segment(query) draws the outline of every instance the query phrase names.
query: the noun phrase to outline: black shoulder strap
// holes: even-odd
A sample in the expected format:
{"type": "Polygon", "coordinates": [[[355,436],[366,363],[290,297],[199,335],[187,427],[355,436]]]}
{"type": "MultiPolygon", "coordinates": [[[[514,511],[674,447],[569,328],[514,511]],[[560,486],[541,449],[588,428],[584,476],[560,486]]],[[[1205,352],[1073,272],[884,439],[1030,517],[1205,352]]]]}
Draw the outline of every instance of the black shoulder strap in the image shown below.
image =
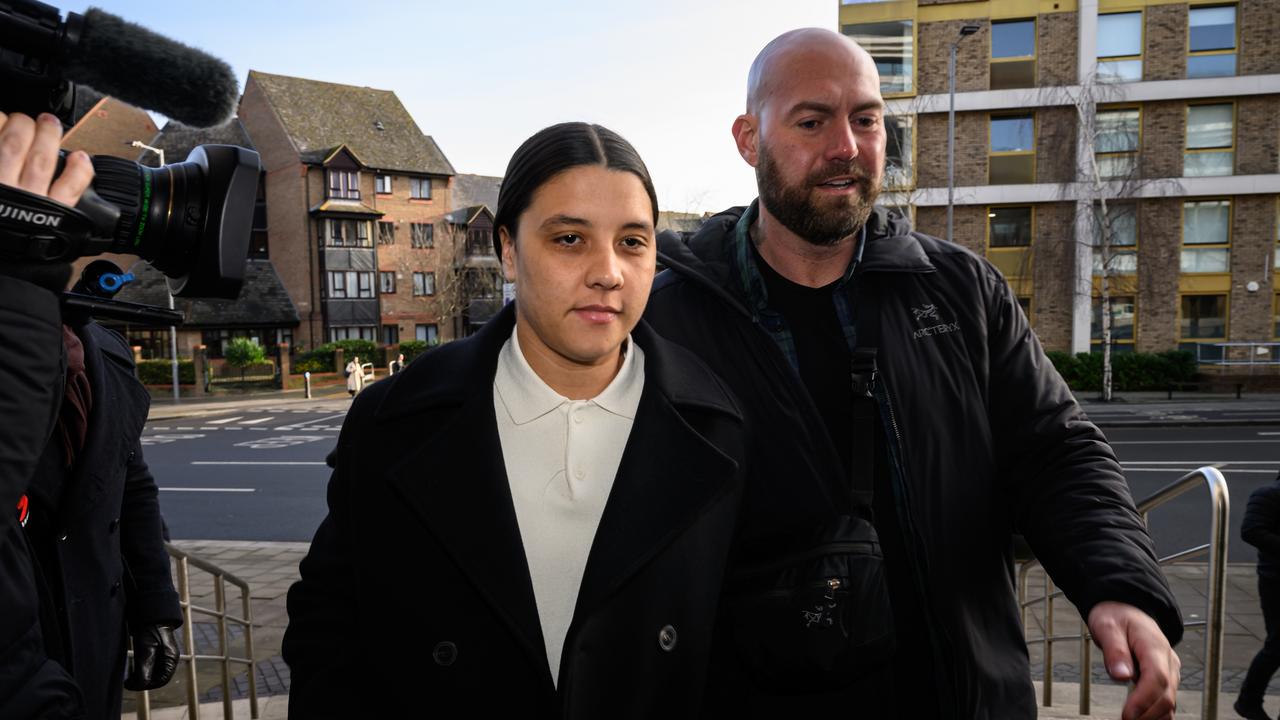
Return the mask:
{"type": "Polygon", "coordinates": [[[853,394],[853,414],[850,470],[852,478],[851,491],[855,502],[862,503],[869,507],[873,499],[874,474],[877,451],[876,442],[879,435],[879,407],[874,393],[877,380],[876,359],[880,333],[879,309],[873,288],[867,286],[875,280],[865,275],[859,275],[853,284],[855,290],[850,298],[856,318],[856,346],[852,352],[850,369],[853,394]]]}

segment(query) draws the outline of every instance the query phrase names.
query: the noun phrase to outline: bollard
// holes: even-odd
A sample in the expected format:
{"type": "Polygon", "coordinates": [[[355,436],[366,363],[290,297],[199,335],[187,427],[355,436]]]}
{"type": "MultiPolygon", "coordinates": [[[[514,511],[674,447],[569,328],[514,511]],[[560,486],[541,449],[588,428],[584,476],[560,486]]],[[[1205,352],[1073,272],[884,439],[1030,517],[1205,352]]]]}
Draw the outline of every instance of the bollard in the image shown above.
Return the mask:
{"type": "Polygon", "coordinates": [[[311,372],[309,371],[304,372],[305,394],[305,399],[312,399],[311,382],[311,372]]]}
{"type": "Polygon", "coordinates": [[[1235,387],[1236,395],[1236,399],[1241,399],[1242,393],[1243,383],[1236,383],[1235,387]]]}

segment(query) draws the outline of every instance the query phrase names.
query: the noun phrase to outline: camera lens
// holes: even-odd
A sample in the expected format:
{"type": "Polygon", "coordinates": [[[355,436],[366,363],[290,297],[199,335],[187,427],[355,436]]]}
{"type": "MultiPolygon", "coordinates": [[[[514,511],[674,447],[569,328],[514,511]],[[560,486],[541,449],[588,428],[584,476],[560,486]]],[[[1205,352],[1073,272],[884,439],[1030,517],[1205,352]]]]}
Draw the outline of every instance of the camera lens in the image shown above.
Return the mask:
{"type": "Polygon", "coordinates": [[[229,145],[196,146],[185,161],[155,169],[122,159],[106,156],[94,156],[95,179],[92,186],[100,197],[120,210],[113,228],[98,228],[111,243],[110,252],[133,254],[145,259],[167,276],[170,290],[174,295],[233,298],[239,295],[250,238],[260,165],[257,152],[229,145]]]}

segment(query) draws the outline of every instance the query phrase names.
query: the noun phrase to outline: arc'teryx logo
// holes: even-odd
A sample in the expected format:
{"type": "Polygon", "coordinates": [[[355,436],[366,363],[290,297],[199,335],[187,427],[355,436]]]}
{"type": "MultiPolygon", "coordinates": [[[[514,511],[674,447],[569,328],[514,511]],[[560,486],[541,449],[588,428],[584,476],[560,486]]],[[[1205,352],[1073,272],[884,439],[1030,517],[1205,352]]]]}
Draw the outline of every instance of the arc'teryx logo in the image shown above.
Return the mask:
{"type": "Polygon", "coordinates": [[[0,203],[0,219],[20,221],[35,225],[58,228],[62,217],[0,203]]]}
{"type": "Polygon", "coordinates": [[[920,307],[912,307],[911,310],[916,323],[922,325],[913,332],[913,339],[918,340],[924,337],[929,337],[959,331],[960,328],[958,322],[942,322],[938,312],[938,307],[934,304],[928,304],[920,307]],[[923,325],[924,321],[935,321],[930,325],[923,325]]]}

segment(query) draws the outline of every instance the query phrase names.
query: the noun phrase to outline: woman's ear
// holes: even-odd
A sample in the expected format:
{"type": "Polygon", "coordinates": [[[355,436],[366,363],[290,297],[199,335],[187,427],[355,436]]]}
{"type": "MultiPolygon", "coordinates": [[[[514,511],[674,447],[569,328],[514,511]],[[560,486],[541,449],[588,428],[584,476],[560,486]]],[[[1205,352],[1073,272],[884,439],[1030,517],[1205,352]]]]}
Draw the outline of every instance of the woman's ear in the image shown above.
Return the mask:
{"type": "Polygon", "coordinates": [[[498,228],[499,238],[502,250],[501,259],[505,281],[514,283],[517,279],[515,258],[514,237],[510,235],[506,226],[498,228]]]}

